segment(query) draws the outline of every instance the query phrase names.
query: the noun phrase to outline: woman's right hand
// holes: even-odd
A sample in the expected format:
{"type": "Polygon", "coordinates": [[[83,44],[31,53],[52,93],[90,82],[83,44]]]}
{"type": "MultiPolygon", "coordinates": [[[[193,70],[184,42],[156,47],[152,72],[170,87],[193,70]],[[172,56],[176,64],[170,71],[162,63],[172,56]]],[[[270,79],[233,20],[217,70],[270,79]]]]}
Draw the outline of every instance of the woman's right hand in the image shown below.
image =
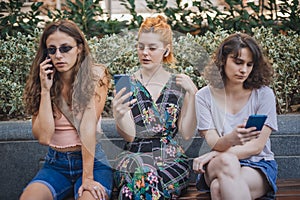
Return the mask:
{"type": "Polygon", "coordinates": [[[40,64],[40,75],[39,73],[41,84],[41,88],[45,90],[50,91],[51,88],[53,84],[53,78],[55,71],[55,69],[52,63],[50,58],[45,60],[40,64]],[[48,77],[49,75],[51,78],[50,80],[48,77]]]}
{"type": "Polygon", "coordinates": [[[115,90],[114,91],[114,97],[112,101],[113,115],[115,119],[120,119],[132,108],[129,106],[136,102],[136,99],[133,99],[127,102],[124,100],[129,99],[129,98],[132,94],[132,92],[127,93],[123,95],[123,94],[126,90],[126,88],[122,88],[117,94],[115,90]]]}
{"type": "Polygon", "coordinates": [[[257,139],[260,133],[260,131],[256,131],[255,128],[256,127],[245,128],[245,124],[240,124],[232,131],[231,136],[232,145],[242,145],[254,139],[257,139]]]}

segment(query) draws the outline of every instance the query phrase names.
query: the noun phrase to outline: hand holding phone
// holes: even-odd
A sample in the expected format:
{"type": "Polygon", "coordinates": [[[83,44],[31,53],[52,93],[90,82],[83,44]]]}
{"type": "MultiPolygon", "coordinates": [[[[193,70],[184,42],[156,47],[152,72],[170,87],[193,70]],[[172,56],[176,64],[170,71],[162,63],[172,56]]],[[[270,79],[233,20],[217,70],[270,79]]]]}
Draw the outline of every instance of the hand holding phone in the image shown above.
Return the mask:
{"type": "Polygon", "coordinates": [[[250,115],[247,121],[245,128],[256,127],[256,131],[260,131],[264,125],[265,120],[266,122],[267,115],[250,115]]]}
{"type": "MultiPolygon", "coordinates": [[[[125,94],[129,93],[131,90],[131,86],[130,79],[129,75],[125,74],[116,74],[115,76],[114,74],[114,78],[115,88],[117,93],[123,88],[125,87],[126,89],[127,90],[123,93],[125,94]]],[[[124,101],[127,102],[131,100],[132,99],[128,98],[124,101]]]]}

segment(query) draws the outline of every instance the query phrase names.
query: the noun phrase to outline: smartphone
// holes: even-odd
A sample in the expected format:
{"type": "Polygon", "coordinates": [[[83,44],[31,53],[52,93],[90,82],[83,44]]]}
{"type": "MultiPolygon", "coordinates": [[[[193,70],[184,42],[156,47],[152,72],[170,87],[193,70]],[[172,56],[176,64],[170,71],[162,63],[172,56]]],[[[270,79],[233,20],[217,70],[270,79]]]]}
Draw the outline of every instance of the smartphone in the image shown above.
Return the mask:
{"type": "MultiPolygon", "coordinates": [[[[51,64],[52,66],[52,67],[49,67],[45,70],[52,70],[53,69],[53,65],[52,61],[51,61],[47,64],[51,64]]],[[[51,74],[47,74],[47,77],[50,81],[51,79],[51,74]]],[[[46,59],[47,59],[51,58],[47,55],[46,59]]]]}
{"type": "MultiPolygon", "coordinates": [[[[126,90],[123,94],[126,94],[131,91],[131,85],[130,76],[126,74],[117,74],[115,75],[114,76],[114,81],[116,92],[117,93],[123,88],[124,88],[125,86],[126,90]]],[[[131,100],[131,97],[127,99],[124,101],[127,102],[131,100]]]]}
{"type": "Polygon", "coordinates": [[[263,126],[265,121],[266,121],[267,117],[267,115],[250,115],[247,121],[245,128],[254,127],[256,127],[256,130],[260,131],[261,130],[263,126]]]}

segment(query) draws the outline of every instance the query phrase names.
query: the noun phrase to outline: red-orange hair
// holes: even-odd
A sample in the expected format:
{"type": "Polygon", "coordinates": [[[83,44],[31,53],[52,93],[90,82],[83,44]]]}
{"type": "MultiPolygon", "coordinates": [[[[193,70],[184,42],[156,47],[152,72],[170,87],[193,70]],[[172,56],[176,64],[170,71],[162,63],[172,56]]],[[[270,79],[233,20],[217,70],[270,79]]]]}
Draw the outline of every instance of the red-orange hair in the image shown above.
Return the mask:
{"type": "Polygon", "coordinates": [[[155,33],[160,35],[161,36],[161,40],[164,44],[165,45],[169,45],[169,55],[163,58],[163,62],[169,64],[174,64],[176,60],[173,54],[172,36],[172,32],[171,28],[169,24],[167,24],[167,21],[163,16],[159,15],[155,17],[147,17],[141,25],[138,34],[138,38],[140,37],[141,33],[155,33]]]}

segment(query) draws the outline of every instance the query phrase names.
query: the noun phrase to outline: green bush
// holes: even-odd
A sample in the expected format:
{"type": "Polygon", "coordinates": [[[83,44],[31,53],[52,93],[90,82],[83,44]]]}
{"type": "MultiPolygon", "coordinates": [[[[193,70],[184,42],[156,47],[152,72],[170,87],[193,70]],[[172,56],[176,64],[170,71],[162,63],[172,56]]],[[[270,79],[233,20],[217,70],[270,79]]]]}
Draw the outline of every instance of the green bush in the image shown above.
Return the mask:
{"type": "MultiPolygon", "coordinates": [[[[299,104],[300,94],[299,84],[300,80],[300,39],[299,35],[294,32],[290,32],[286,35],[273,35],[271,29],[261,27],[253,30],[254,36],[261,44],[263,48],[274,67],[276,74],[274,77],[274,81],[271,86],[274,90],[277,98],[278,108],[278,114],[283,114],[291,111],[291,105],[299,104]]],[[[0,120],[4,120],[12,118],[24,118],[25,117],[21,98],[26,78],[38,44],[37,38],[39,33],[37,30],[36,37],[26,36],[19,33],[16,38],[10,37],[10,39],[0,40],[0,93],[1,97],[0,102],[0,120]]],[[[209,57],[224,38],[232,32],[218,28],[214,33],[208,32],[202,36],[198,36],[175,34],[174,45],[174,51],[177,61],[176,67],[172,66],[175,71],[188,74],[200,89],[206,84],[201,74],[202,70],[209,57]]],[[[138,69],[139,65],[135,47],[136,41],[136,32],[125,31],[117,35],[115,34],[101,38],[94,37],[88,40],[92,54],[97,63],[104,63],[108,68],[111,74],[125,73],[129,73],[138,69]]],[[[104,116],[111,116],[112,87],[109,91],[108,98],[106,103],[104,116]]]]}
{"type": "MultiPolygon", "coordinates": [[[[219,26],[224,29],[245,32],[249,34],[253,34],[253,28],[262,26],[272,28],[273,32],[277,34],[283,32],[287,32],[292,30],[299,34],[300,32],[300,11],[299,0],[284,0],[278,1],[274,0],[266,1],[250,1],[245,3],[245,1],[227,0],[223,1],[223,7],[214,5],[211,0],[193,0],[190,5],[186,1],[178,0],[174,0],[174,5],[170,6],[167,0],[145,0],[146,5],[150,13],[160,13],[165,15],[173,30],[186,34],[190,33],[194,35],[203,35],[208,31],[215,32],[219,26]]],[[[78,25],[88,38],[96,36],[101,37],[104,35],[110,35],[114,33],[119,33],[125,28],[130,29],[135,29],[139,27],[143,20],[143,16],[136,11],[136,0],[119,0],[122,6],[128,11],[131,16],[129,21],[125,20],[121,21],[111,19],[108,14],[104,12],[99,3],[105,0],[66,0],[62,10],[43,9],[49,11],[47,13],[48,20],[41,18],[43,6],[43,2],[36,2],[31,5],[31,11],[22,12],[23,1],[10,0],[12,1],[0,1],[0,38],[4,39],[6,35],[14,35],[18,32],[25,34],[32,34],[37,27],[41,27],[48,22],[63,18],[72,20],[78,25]]]]}
{"type": "MultiPolygon", "coordinates": [[[[274,35],[271,28],[260,27],[253,29],[254,37],[258,40],[267,56],[272,64],[275,72],[274,80],[270,87],[273,88],[277,99],[277,110],[278,114],[284,114],[292,111],[290,105],[296,105],[300,104],[300,90],[299,86],[300,76],[300,55],[296,52],[300,52],[300,39],[299,34],[291,31],[286,35],[274,35]]],[[[203,69],[208,60],[208,58],[219,45],[232,31],[225,30],[218,27],[215,32],[207,32],[204,36],[180,35],[174,39],[174,52],[176,56],[177,62],[175,70],[178,72],[188,74],[192,79],[196,85],[200,88],[206,85],[204,78],[200,75],[203,69]]],[[[91,46],[98,46],[94,51],[98,62],[106,63],[109,69],[111,74],[122,73],[126,73],[137,70],[138,66],[138,61],[134,45],[136,42],[135,34],[127,34],[117,35],[100,39],[91,46]],[[117,49],[114,53],[113,49],[117,49]]],[[[107,106],[109,107],[112,96],[109,95],[107,106]]]]}
{"type": "Polygon", "coordinates": [[[16,0],[11,0],[9,1],[1,1],[0,4],[0,38],[2,39],[6,37],[7,35],[12,36],[17,36],[18,32],[22,32],[24,34],[28,34],[33,36],[36,28],[38,28],[39,24],[40,23],[44,21],[39,17],[41,14],[40,8],[43,4],[43,2],[36,2],[31,5],[31,10],[27,12],[20,11],[23,6],[25,2],[16,0]]]}
{"type": "Polygon", "coordinates": [[[24,118],[24,108],[22,102],[22,95],[26,80],[30,67],[32,61],[34,57],[36,50],[36,46],[38,43],[36,38],[29,35],[23,35],[19,33],[14,37],[8,37],[7,40],[0,40],[0,97],[1,95],[0,104],[0,119],[15,118],[24,118]]]}

